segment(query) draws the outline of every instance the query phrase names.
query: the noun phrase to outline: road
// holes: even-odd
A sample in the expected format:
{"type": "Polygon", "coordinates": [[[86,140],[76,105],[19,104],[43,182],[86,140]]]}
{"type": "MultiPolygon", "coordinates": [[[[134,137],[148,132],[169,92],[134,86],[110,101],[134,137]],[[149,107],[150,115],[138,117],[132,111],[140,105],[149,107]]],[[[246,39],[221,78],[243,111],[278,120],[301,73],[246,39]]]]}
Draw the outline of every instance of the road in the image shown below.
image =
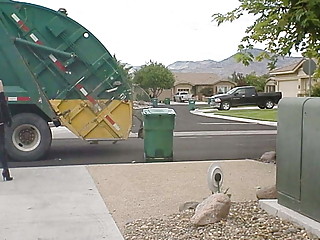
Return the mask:
{"type": "MultiPolygon", "coordinates": [[[[182,105],[178,106],[169,106],[176,111],[176,121],[174,143],[174,161],[213,160],[238,159],[246,159],[244,158],[256,159],[260,157],[264,152],[274,150],[276,146],[276,136],[274,133],[275,127],[265,126],[257,124],[237,122],[194,115],[189,112],[188,106],[182,105]]],[[[143,139],[133,138],[113,144],[112,142],[102,142],[98,144],[90,144],[79,139],[53,139],[51,151],[45,160],[30,162],[11,162],[9,166],[16,167],[26,167],[66,165],[119,163],[144,162],[143,156],[144,150],[143,139]]],[[[138,122],[134,121],[133,133],[137,131],[138,122]]]]}

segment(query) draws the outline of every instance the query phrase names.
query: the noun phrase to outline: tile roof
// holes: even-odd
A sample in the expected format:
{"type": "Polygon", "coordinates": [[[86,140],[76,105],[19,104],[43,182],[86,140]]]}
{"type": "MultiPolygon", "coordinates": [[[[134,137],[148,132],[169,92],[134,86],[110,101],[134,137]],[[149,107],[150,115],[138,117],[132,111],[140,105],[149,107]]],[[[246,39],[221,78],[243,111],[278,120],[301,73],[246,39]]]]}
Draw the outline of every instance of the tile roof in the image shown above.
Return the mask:
{"type": "Polygon", "coordinates": [[[211,85],[216,83],[222,80],[224,80],[229,81],[221,77],[212,73],[173,73],[175,77],[175,85],[182,84],[189,84],[194,86],[197,85],[211,85]]]}
{"type": "Polygon", "coordinates": [[[293,72],[297,70],[305,60],[306,59],[303,59],[299,60],[299,61],[289,65],[279,68],[273,69],[275,70],[270,71],[270,74],[284,74],[289,72],[293,72]]]}

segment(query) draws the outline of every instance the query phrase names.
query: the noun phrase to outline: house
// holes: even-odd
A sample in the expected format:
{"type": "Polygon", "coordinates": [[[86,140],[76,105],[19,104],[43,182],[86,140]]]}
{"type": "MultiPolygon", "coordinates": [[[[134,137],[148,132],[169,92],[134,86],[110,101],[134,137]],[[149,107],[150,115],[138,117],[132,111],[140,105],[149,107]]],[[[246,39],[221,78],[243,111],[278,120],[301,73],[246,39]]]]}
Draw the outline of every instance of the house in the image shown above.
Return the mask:
{"type": "Polygon", "coordinates": [[[310,85],[312,86],[317,80],[312,79],[310,84],[309,75],[306,74],[303,69],[303,64],[307,59],[301,59],[301,60],[293,64],[280,68],[270,71],[270,79],[266,86],[266,91],[273,91],[271,90],[282,92],[283,97],[301,97],[308,96],[310,91],[310,85]]]}
{"type": "Polygon", "coordinates": [[[225,93],[236,85],[234,82],[228,80],[216,75],[212,73],[173,73],[175,78],[175,83],[173,88],[169,90],[164,90],[162,94],[159,97],[159,99],[163,99],[169,96],[172,100],[172,96],[176,93],[180,91],[186,91],[193,94],[196,99],[204,101],[205,97],[203,93],[204,89],[212,95],[220,93],[225,93]]]}

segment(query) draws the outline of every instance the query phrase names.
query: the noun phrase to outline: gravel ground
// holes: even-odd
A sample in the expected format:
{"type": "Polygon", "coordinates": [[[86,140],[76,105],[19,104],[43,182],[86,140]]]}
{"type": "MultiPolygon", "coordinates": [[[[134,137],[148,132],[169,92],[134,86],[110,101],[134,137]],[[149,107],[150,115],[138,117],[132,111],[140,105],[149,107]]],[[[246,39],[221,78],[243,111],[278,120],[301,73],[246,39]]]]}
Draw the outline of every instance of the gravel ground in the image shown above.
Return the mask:
{"type": "Polygon", "coordinates": [[[183,162],[159,163],[135,164],[120,164],[88,166],[88,170],[93,178],[100,193],[122,234],[124,234],[125,224],[133,221],[137,219],[143,219],[151,217],[161,218],[178,212],[179,206],[186,202],[195,201],[200,202],[204,198],[210,194],[207,182],[207,173],[208,169],[212,163],[218,164],[223,169],[224,177],[223,189],[229,188],[228,192],[232,195],[231,200],[234,202],[243,202],[252,200],[256,200],[256,193],[257,187],[267,187],[275,184],[275,180],[276,169],[274,164],[267,164],[251,160],[230,160],[226,161],[205,161],[183,162]]]}
{"type": "Polygon", "coordinates": [[[233,240],[237,240],[241,239],[250,240],[265,240],[280,239],[287,240],[291,239],[298,240],[319,240],[319,238],[309,233],[303,229],[291,223],[269,215],[263,210],[259,208],[257,201],[249,201],[245,202],[233,202],[230,211],[228,218],[217,223],[201,227],[192,226],[189,219],[193,216],[194,210],[187,210],[178,214],[174,214],[167,217],[159,218],[148,218],[136,220],[125,225],[124,236],[125,240],[174,240],[178,239],[193,240],[233,240]]]}

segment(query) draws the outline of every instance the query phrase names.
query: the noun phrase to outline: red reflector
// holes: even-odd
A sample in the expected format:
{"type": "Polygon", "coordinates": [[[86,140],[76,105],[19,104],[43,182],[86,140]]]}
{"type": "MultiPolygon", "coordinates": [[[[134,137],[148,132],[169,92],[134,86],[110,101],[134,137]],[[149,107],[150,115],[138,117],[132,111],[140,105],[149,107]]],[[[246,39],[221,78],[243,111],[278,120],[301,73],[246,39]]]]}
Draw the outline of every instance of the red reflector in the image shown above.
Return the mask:
{"type": "Polygon", "coordinates": [[[29,97],[18,97],[17,100],[20,101],[29,101],[32,99],[29,97]]]}
{"type": "Polygon", "coordinates": [[[113,125],[115,124],[115,123],[109,115],[108,114],[105,118],[113,125]]]}
{"type": "Polygon", "coordinates": [[[24,22],[20,20],[19,22],[18,20],[18,23],[22,30],[26,32],[29,32],[30,30],[28,26],[26,26],[24,22]]]}

